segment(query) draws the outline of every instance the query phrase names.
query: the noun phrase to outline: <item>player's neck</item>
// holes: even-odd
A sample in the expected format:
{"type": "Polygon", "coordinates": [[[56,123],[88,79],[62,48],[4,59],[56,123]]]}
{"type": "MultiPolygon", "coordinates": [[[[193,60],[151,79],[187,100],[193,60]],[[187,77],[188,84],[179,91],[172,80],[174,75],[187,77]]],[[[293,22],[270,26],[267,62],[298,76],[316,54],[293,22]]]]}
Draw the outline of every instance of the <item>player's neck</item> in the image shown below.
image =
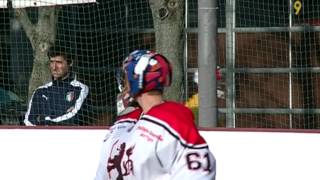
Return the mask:
{"type": "Polygon", "coordinates": [[[142,109],[143,111],[143,113],[147,113],[153,107],[163,103],[164,102],[163,98],[161,94],[154,94],[144,93],[137,97],[137,101],[142,109]]]}

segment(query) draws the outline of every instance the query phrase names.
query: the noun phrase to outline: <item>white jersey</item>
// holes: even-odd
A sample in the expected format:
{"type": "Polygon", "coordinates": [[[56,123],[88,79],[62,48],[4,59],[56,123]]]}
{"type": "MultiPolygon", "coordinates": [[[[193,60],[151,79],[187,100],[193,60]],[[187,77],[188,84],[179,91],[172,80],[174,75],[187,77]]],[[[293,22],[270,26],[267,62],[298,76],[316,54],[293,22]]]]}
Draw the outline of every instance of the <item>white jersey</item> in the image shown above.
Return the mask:
{"type": "Polygon", "coordinates": [[[95,180],[153,180],[160,179],[183,180],[215,180],[216,167],[214,155],[210,152],[207,144],[198,131],[194,123],[193,113],[183,105],[175,102],[166,102],[154,107],[145,114],[142,114],[140,108],[128,114],[121,116],[111,128],[104,141],[100,161],[95,180]]]}

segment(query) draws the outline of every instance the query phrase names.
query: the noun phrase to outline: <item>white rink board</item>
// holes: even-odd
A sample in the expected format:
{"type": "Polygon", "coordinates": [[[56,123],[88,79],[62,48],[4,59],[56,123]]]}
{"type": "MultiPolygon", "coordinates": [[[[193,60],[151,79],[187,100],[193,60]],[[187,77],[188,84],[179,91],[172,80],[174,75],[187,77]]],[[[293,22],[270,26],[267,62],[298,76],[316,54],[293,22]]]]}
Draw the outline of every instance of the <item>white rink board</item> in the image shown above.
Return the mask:
{"type": "MultiPolygon", "coordinates": [[[[209,144],[210,148],[216,157],[217,161],[217,180],[320,180],[319,168],[320,156],[320,133],[314,133],[263,132],[220,131],[201,131],[202,134],[209,144]]],[[[100,153],[100,147],[104,136],[107,130],[49,129],[0,129],[0,180],[19,180],[23,179],[30,180],[92,180],[94,177],[100,153]]]]}

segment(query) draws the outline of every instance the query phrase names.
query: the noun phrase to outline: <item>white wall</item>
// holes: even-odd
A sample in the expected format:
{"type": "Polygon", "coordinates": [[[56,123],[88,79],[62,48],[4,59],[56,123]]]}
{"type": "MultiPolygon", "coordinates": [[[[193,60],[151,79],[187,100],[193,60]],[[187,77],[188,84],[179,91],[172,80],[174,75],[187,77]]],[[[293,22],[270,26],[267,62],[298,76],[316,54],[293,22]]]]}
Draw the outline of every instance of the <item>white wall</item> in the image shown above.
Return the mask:
{"type": "MultiPolygon", "coordinates": [[[[251,132],[229,131],[202,131],[201,133],[208,142],[211,149],[215,155],[217,160],[217,180],[320,180],[319,168],[320,158],[320,133],[300,133],[278,132],[251,132]]],[[[52,129],[48,130],[40,129],[0,129],[0,180],[18,180],[22,179],[29,180],[93,180],[99,158],[101,142],[107,130],[72,130],[52,129]]]]}

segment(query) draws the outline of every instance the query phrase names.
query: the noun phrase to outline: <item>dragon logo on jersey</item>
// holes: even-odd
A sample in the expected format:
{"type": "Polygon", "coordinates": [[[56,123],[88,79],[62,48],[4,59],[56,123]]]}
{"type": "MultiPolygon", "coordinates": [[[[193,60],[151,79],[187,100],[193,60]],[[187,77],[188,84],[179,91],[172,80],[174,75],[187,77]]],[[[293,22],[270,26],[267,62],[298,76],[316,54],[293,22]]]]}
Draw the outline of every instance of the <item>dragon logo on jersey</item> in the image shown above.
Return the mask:
{"type": "Polygon", "coordinates": [[[109,175],[109,178],[111,178],[111,172],[114,168],[118,173],[118,174],[117,178],[113,178],[111,179],[123,180],[123,177],[134,173],[133,161],[130,158],[130,157],[133,153],[133,152],[135,145],[132,146],[126,149],[126,143],[121,143],[115,150],[114,148],[118,142],[117,140],[113,145],[111,151],[110,155],[108,159],[107,167],[107,171],[109,175]],[[113,157],[110,156],[114,153],[113,157]],[[124,173],[123,171],[124,169],[124,173]]]}

